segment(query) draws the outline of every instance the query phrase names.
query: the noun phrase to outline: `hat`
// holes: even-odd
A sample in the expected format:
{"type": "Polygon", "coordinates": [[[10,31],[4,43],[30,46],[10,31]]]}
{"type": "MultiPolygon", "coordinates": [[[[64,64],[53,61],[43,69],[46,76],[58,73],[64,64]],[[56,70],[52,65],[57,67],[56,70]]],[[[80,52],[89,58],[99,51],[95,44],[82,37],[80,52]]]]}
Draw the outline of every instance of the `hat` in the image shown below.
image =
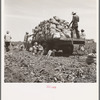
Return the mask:
{"type": "Polygon", "coordinates": [[[84,32],[83,28],[82,30],[81,28],[81,32],[84,32]]]}
{"type": "Polygon", "coordinates": [[[35,42],[34,45],[37,45],[39,43],[35,42]]]}
{"type": "Polygon", "coordinates": [[[74,12],[72,12],[72,15],[77,14],[74,12]]]}
{"type": "Polygon", "coordinates": [[[8,31],[5,33],[9,34],[9,31],[8,31]]]}
{"type": "Polygon", "coordinates": [[[29,34],[27,31],[26,34],[29,34]]]}

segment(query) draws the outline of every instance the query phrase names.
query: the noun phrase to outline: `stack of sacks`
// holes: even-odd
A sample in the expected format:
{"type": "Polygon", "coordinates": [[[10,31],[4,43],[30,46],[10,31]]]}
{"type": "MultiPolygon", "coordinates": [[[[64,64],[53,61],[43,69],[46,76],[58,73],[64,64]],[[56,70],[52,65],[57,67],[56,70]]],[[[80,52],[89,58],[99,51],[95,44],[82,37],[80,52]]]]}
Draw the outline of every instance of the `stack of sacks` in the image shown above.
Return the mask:
{"type": "Polygon", "coordinates": [[[93,53],[89,53],[91,54],[88,54],[86,61],[87,64],[91,64],[96,62],[95,61],[96,55],[93,53]]]}
{"type": "Polygon", "coordinates": [[[36,28],[35,26],[34,32],[36,35],[35,36],[35,40],[39,41],[44,40],[49,40],[57,38],[61,40],[66,40],[66,39],[71,37],[71,32],[69,28],[68,29],[68,25],[69,23],[64,20],[57,17],[58,16],[53,16],[55,17],[48,19],[50,20],[43,20],[45,21],[41,22],[40,23],[36,28]]]}

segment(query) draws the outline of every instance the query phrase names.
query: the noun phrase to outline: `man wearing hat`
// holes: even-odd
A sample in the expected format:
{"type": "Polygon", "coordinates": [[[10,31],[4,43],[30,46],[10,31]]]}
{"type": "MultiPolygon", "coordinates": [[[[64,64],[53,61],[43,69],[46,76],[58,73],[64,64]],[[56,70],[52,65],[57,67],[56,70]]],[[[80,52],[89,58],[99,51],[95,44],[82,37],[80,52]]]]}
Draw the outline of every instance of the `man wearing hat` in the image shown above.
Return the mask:
{"type": "MultiPolygon", "coordinates": [[[[73,12],[72,13],[73,17],[71,23],[70,22],[69,27],[72,23],[72,30],[75,30],[77,37],[77,38],[81,38],[80,37],[79,33],[78,28],[79,16],[75,14],[77,13],[73,12]]],[[[73,34],[71,34],[71,35],[73,39],[73,34]]]]}
{"type": "MultiPolygon", "coordinates": [[[[81,29],[80,37],[81,39],[85,39],[85,35],[86,36],[83,29],[81,29]]],[[[83,51],[85,51],[85,45],[84,44],[80,44],[79,46],[79,50],[83,51]]],[[[86,52],[84,52],[84,53],[85,53],[86,52]]]]}
{"type": "Polygon", "coordinates": [[[27,51],[28,40],[28,36],[29,38],[28,34],[29,34],[27,31],[24,37],[24,46],[27,51]]]}
{"type": "Polygon", "coordinates": [[[7,52],[10,50],[9,45],[10,47],[12,37],[11,36],[9,33],[9,31],[7,31],[7,32],[4,36],[5,43],[5,47],[7,52]]]}
{"type": "Polygon", "coordinates": [[[83,39],[85,39],[86,36],[83,29],[81,29],[81,36],[79,36],[83,39]]]}
{"type": "Polygon", "coordinates": [[[29,38],[30,37],[34,34],[30,34],[30,36],[28,32],[27,31],[24,37],[24,46],[26,50],[29,50],[28,46],[29,48],[28,44],[29,40],[28,42],[29,38]]]}
{"type": "Polygon", "coordinates": [[[38,48],[38,44],[39,43],[35,42],[33,48],[33,55],[37,54],[38,48]]]}

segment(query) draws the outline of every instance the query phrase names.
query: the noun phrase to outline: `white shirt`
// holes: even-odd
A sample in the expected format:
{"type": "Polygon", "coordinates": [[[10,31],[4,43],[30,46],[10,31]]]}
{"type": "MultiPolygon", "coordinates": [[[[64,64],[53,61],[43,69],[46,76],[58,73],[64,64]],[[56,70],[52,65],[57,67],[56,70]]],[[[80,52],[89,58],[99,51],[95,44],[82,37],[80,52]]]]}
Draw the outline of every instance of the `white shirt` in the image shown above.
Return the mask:
{"type": "Polygon", "coordinates": [[[4,37],[4,38],[6,42],[10,42],[11,41],[11,37],[10,34],[6,34],[4,37]]]}
{"type": "Polygon", "coordinates": [[[84,39],[85,39],[86,36],[84,32],[81,32],[81,38],[84,39]]]}
{"type": "Polygon", "coordinates": [[[60,38],[60,33],[59,32],[55,32],[53,38],[60,38]]]}

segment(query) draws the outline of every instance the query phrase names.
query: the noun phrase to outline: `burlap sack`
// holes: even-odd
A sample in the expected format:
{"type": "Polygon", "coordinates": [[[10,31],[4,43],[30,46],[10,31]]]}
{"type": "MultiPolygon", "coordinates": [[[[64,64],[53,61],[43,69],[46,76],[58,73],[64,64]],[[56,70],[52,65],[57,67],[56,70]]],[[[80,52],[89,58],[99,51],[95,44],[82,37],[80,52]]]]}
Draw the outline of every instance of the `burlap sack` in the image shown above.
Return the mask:
{"type": "Polygon", "coordinates": [[[68,29],[63,29],[62,31],[68,39],[69,38],[71,37],[71,31],[68,29]]]}
{"type": "Polygon", "coordinates": [[[39,27],[38,25],[37,30],[40,31],[41,29],[40,25],[39,27]]]}
{"type": "Polygon", "coordinates": [[[56,32],[55,28],[51,28],[50,30],[50,34],[56,33],[56,32]]]}
{"type": "Polygon", "coordinates": [[[51,23],[58,25],[59,23],[53,18],[52,18],[48,21],[51,23]]]}
{"type": "Polygon", "coordinates": [[[57,28],[61,30],[65,27],[61,25],[57,25],[57,28]]]}
{"type": "Polygon", "coordinates": [[[59,20],[60,23],[64,23],[66,21],[62,19],[59,20]]]}
{"type": "Polygon", "coordinates": [[[53,35],[53,39],[60,39],[61,35],[60,37],[60,32],[55,32],[53,35]]]}
{"type": "Polygon", "coordinates": [[[51,23],[49,28],[56,28],[56,25],[51,23]]]}
{"type": "Polygon", "coordinates": [[[46,40],[52,40],[53,38],[53,34],[49,33],[51,34],[49,34],[46,36],[46,40]]]}
{"type": "Polygon", "coordinates": [[[41,35],[42,33],[42,31],[39,31],[38,34],[41,35]]]}
{"type": "Polygon", "coordinates": [[[60,40],[66,40],[67,39],[65,35],[61,32],[60,33],[60,40]]]}
{"type": "Polygon", "coordinates": [[[60,18],[56,16],[52,17],[57,21],[59,22],[60,18]]]}

